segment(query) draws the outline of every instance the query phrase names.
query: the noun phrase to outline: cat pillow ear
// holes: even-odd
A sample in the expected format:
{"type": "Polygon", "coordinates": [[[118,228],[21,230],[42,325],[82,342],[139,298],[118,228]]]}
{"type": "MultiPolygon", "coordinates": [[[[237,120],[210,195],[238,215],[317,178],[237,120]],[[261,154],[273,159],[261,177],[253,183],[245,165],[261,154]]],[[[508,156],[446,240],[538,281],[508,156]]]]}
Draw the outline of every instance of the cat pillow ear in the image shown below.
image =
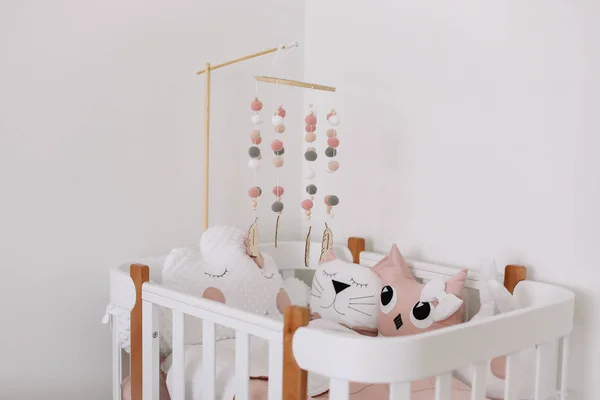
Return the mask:
{"type": "Polygon", "coordinates": [[[334,249],[332,247],[331,249],[324,251],[322,255],[321,256],[320,261],[319,259],[320,264],[330,262],[335,260],[338,259],[334,249]]]}
{"type": "Polygon", "coordinates": [[[382,259],[372,268],[373,272],[383,279],[387,281],[399,279],[406,279],[415,280],[409,269],[408,265],[399,250],[395,243],[393,244],[389,254],[382,259]]]}

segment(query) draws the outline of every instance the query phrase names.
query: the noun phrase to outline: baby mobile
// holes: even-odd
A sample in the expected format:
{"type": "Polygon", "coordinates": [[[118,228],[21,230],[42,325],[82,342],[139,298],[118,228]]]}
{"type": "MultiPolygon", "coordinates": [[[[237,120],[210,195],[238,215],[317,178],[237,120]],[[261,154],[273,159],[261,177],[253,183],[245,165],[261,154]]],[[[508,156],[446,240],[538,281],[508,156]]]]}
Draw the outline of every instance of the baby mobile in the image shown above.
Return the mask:
{"type": "MultiPolygon", "coordinates": [[[[258,184],[257,175],[263,156],[261,148],[262,138],[259,126],[263,123],[260,113],[263,109],[263,104],[258,96],[258,82],[277,84],[277,94],[279,99],[279,85],[283,85],[334,92],[336,88],[281,78],[256,76],[256,95],[250,103],[250,108],[252,112],[251,120],[253,127],[250,133],[250,146],[248,152],[249,157],[248,166],[252,171],[253,183],[248,192],[254,214],[254,220],[249,229],[248,236],[250,255],[254,257],[258,256],[258,219],[255,212],[259,206],[259,198],[263,195],[263,191],[258,184]]],[[[270,149],[273,153],[271,163],[275,170],[275,184],[272,190],[273,200],[271,204],[271,209],[276,215],[274,246],[278,247],[279,225],[284,208],[283,197],[285,188],[281,185],[279,171],[283,166],[285,149],[283,135],[286,130],[285,122],[287,111],[280,105],[273,112],[270,120],[273,131],[273,138],[270,144],[270,149]]],[[[327,164],[327,171],[334,172],[339,169],[339,162],[335,160],[339,143],[336,130],[332,128],[339,124],[340,120],[336,112],[332,109],[327,115],[326,120],[330,128],[326,130],[325,139],[327,143],[324,154],[330,160],[327,164]]],[[[318,157],[317,150],[315,146],[317,141],[317,112],[311,103],[308,114],[304,117],[304,140],[308,145],[304,153],[304,158],[307,163],[314,163],[318,157]]],[[[304,211],[305,217],[310,220],[315,206],[314,198],[317,193],[317,186],[313,183],[309,183],[305,189],[308,196],[301,201],[301,207],[304,211]]],[[[332,208],[338,204],[340,199],[335,195],[331,194],[324,197],[325,206],[327,214],[333,217],[332,208]]],[[[312,227],[311,225],[306,238],[305,263],[308,267],[310,245],[310,234],[312,227]]],[[[305,177],[309,182],[317,176],[314,168],[308,167],[305,177]]],[[[326,234],[330,241],[333,235],[326,223],[326,234]]],[[[277,53],[276,63],[279,68],[281,51],[277,53]]]]}

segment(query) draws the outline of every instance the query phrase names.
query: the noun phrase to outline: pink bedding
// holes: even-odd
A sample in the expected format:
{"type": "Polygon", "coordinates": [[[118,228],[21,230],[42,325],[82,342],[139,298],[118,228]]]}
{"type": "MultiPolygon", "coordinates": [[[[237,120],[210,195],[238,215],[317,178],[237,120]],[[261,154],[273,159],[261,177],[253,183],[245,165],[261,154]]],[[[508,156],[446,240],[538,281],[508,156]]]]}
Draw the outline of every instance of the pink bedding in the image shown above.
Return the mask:
{"type": "MultiPolygon", "coordinates": [[[[386,384],[370,384],[350,383],[350,400],[376,400],[389,398],[389,386],[386,384]]],[[[435,397],[435,378],[431,378],[410,383],[412,392],[411,400],[433,400],[435,397]]],[[[268,397],[268,382],[264,380],[252,379],[250,382],[250,400],[266,400],[268,397]]],[[[451,400],[469,400],[471,391],[468,386],[456,379],[453,378],[451,400]]],[[[325,393],[318,396],[312,397],[312,399],[329,399],[328,394],[325,393]]]]}

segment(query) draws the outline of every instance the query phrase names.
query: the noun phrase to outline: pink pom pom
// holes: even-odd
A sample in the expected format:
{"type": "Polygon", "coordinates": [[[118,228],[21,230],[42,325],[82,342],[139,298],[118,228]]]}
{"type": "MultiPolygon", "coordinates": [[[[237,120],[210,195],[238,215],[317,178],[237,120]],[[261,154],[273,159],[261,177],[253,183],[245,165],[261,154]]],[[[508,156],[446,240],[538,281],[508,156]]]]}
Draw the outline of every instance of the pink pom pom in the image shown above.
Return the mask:
{"type": "Polygon", "coordinates": [[[277,111],[277,115],[281,116],[283,118],[287,117],[286,116],[286,110],[280,107],[277,111]]]}
{"type": "Polygon", "coordinates": [[[283,142],[280,142],[282,141],[275,139],[271,144],[271,149],[274,151],[281,151],[283,148],[283,142]]]}
{"type": "Polygon", "coordinates": [[[316,125],[317,121],[317,119],[315,115],[314,114],[310,114],[305,117],[305,123],[308,125],[316,125]]]}
{"type": "Polygon", "coordinates": [[[284,162],[282,157],[278,156],[277,156],[273,158],[272,163],[276,168],[278,168],[282,167],[284,162]]]}
{"type": "Polygon", "coordinates": [[[285,132],[285,127],[282,123],[281,125],[278,125],[274,127],[275,132],[277,133],[281,133],[285,132]]]}
{"type": "Polygon", "coordinates": [[[250,133],[250,138],[253,144],[259,144],[262,140],[261,138],[260,131],[256,129],[250,133]],[[258,143],[257,142],[258,140],[258,143]]]}
{"type": "Polygon", "coordinates": [[[329,147],[337,148],[339,145],[339,139],[336,137],[331,137],[330,139],[329,137],[327,142],[329,147]]]}
{"type": "Polygon", "coordinates": [[[262,102],[260,100],[256,99],[255,100],[251,102],[251,108],[252,110],[257,112],[261,110],[263,106],[262,102]]]}
{"type": "Polygon", "coordinates": [[[305,210],[311,210],[313,207],[313,201],[309,199],[306,199],[301,202],[301,207],[305,210]]]}
{"type": "Polygon", "coordinates": [[[261,194],[261,189],[258,187],[253,187],[249,189],[248,192],[249,197],[254,198],[256,198],[260,196],[261,194]]]}
{"type": "Polygon", "coordinates": [[[311,143],[315,141],[316,139],[316,134],[314,133],[307,133],[305,136],[305,141],[309,143],[311,143]]]}
{"type": "Polygon", "coordinates": [[[328,202],[330,195],[325,195],[324,198],[324,202],[327,206],[328,204],[328,202]]]}
{"type": "Polygon", "coordinates": [[[284,188],[280,186],[275,186],[273,189],[273,194],[276,196],[282,196],[284,193],[284,188]]]}
{"type": "Polygon", "coordinates": [[[316,131],[316,125],[306,125],[305,127],[305,131],[311,133],[316,131]]]}

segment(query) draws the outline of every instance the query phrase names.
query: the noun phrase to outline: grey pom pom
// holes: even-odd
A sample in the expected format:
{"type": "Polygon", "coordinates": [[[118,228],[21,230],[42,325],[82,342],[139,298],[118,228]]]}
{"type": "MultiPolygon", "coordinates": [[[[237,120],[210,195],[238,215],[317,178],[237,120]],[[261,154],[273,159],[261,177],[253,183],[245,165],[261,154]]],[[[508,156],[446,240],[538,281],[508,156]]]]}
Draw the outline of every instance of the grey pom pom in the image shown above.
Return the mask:
{"type": "Polygon", "coordinates": [[[335,195],[330,195],[328,199],[328,204],[332,206],[335,206],[339,204],[339,198],[335,195]]]}
{"type": "Polygon", "coordinates": [[[317,192],[317,186],[313,184],[311,184],[306,187],[306,192],[310,195],[315,195],[317,192]]]}
{"type": "Polygon", "coordinates": [[[284,207],[282,202],[278,201],[277,201],[272,204],[271,208],[273,212],[280,212],[282,211],[284,207]]]}
{"type": "Polygon", "coordinates": [[[248,151],[249,156],[252,158],[258,158],[260,155],[260,148],[259,148],[256,146],[251,146],[248,151]]]}
{"type": "Polygon", "coordinates": [[[284,154],[285,152],[285,148],[283,148],[279,151],[274,151],[274,154],[279,156],[284,154]]]}
{"type": "Polygon", "coordinates": [[[337,151],[336,149],[332,147],[327,147],[325,151],[325,155],[328,157],[335,157],[337,153],[337,151]]]}
{"type": "Polygon", "coordinates": [[[314,161],[317,159],[317,155],[316,151],[310,150],[305,152],[305,159],[308,161],[314,161]]]}

